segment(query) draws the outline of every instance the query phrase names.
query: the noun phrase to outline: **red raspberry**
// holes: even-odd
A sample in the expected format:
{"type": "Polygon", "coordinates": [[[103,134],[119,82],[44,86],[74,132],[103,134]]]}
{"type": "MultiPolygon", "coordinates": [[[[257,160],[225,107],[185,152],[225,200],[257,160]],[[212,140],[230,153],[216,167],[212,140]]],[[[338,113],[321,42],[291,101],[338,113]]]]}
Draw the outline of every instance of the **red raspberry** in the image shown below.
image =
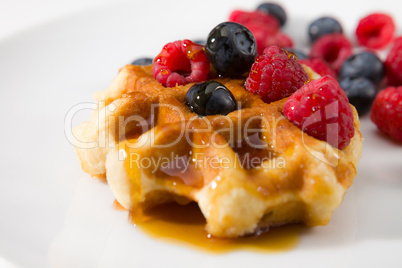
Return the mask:
{"type": "Polygon", "coordinates": [[[324,60],[327,64],[337,72],[340,68],[345,59],[349,57],[352,53],[352,45],[350,41],[342,34],[338,33],[334,33],[332,34],[327,34],[322,36],[314,42],[311,48],[310,54],[310,58],[320,58],[324,60]]]}
{"type": "Polygon", "coordinates": [[[398,141],[402,142],[402,86],[396,88],[394,87],[389,87],[379,92],[374,101],[372,106],[371,115],[371,119],[377,126],[382,132],[386,133],[398,141]]]}
{"type": "Polygon", "coordinates": [[[347,97],[345,93],[340,87],[337,81],[333,78],[329,76],[325,76],[306,84],[292,95],[289,97],[284,106],[284,114],[292,123],[308,134],[316,138],[327,142],[331,145],[342,150],[350,143],[350,139],[354,136],[353,113],[347,97]]]}
{"type": "Polygon", "coordinates": [[[154,78],[164,86],[169,87],[173,87],[178,85],[182,85],[193,82],[199,82],[207,80],[208,75],[210,68],[209,62],[204,51],[203,46],[196,44],[189,40],[185,40],[181,41],[176,41],[165,45],[160,53],[154,60],[152,71],[154,78]]]}
{"type": "Polygon", "coordinates": [[[309,66],[310,68],[321,76],[329,75],[330,76],[334,78],[336,78],[337,77],[335,73],[322,59],[318,58],[313,58],[315,59],[303,59],[299,60],[299,63],[302,64],[309,66]]]}
{"type": "Polygon", "coordinates": [[[236,10],[231,13],[229,17],[229,21],[240,23],[250,30],[253,34],[256,40],[257,46],[257,50],[258,54],[262,54],[265,48],[271,45],[277,45],[281,47],[292,47],[293,43],[291,39],[287,36],[279,32],[280,28],[280,25],[277,19],[273,16],[263,12],[259,11],[250,12],[238,10],[236,10]]]}
{"type": "Polygon", "coordinates": [[[384,63],[387,82],[389,85],[398,86],[402,85],[402,37],[399,37],[394,40],[393,45],[387,56],[387,57],[384,63]]]}
{"type": "Polygon", "coordinates": [[[282,48],[292,48],[293,46],[293,42],[291,38],[285,34],[281,32],[279,32],[273,35],[268,35],[265,37],[264,44],[264,48],[274,45],[278,46],[282,48]]]}
{"type": "Polygon", "coordinates": [[[266,32],[270,34],[274,34],[279,31],[280,25],[277,19],[271,15],[260,11],[249,12],[240,10],[236,10],[231,13],[229,17],[229,21],[238,23],[243,25],[248,28],[247,26],[258,26],[266,32]]]}
{"type": "Polygon", "coordinates": [[[391,42],[395,31],[395,25],[393,19],[388,15],[380,13],[374,13],[367,16],[360,20],[358,25],[356,29],[356,36],[359,43],[364,46],[371,48],[377,49],[382,48],[391,42]]]}
{"type": "Polygon", "coordinates": [[[402,36],[399,36],[395,38],[394,39],[392,42],[394,46],[397,45],[402,45],[402,36]]]}
{"type": "Polygon", "coordinates": [[[270,46],[264,50],[263,54],[257,57],[246,80],[245,86],[247,90],[253,93],[261,95],[262,100],[268,103],[284,98],[290,95],[302,86],[309,78],[303,67],[299,64],[294,54],[276,46],[270,46]]]}

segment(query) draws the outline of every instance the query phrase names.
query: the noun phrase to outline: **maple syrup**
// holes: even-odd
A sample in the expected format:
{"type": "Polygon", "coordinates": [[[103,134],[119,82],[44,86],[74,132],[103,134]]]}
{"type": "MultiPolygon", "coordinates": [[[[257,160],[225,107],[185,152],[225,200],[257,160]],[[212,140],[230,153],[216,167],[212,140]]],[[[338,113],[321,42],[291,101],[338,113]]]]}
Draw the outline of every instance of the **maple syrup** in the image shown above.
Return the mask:
{"type": "Polygon", "coordinates": [[[240,163],[244,169],[248,170],[253,169],[258,167],[265,161],[271,159],[275,157],[275,153],[270,149],[268,143],[264,139],[261,132],[257,132],[238,141],[230,147],[236,152],[237,156],[238,155],[240,163]]]}
{"type": "Polygon", "coordinates": [[[229,239],[217,238],[210,235],[204,230],[206,222],[197,204],[193,202],[186,205],[180,205],[176,203],[168,203],[146,210],[141,213],[135,212],[130,212],[130,221],[138,228],[150,236],[159,240],[163,240],[167,242],[172,242],[177,244],[191,246],[197,249],[213,253],[223,253],[238,250],[248,250],[266,253],[284,252],[295,248],[298,244],[300,239],[299,237],[302,227],[298,225],[292,225],[281,227],[272,228],[268,232],[264,232],[258,235],[247,236],[241,238],[229,239]]]}

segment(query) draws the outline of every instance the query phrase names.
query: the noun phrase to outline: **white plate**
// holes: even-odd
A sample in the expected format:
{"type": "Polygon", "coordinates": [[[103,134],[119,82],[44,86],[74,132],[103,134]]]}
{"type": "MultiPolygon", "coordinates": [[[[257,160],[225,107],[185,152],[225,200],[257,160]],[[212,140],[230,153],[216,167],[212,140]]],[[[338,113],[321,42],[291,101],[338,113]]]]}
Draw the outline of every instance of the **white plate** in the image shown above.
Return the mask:
{"type": "MultiPolygon", "coordinates": [[[[191,248],[152,239],[131,225],[127,219],[127,212],[117,211],[112,208],[114,199],[108,186],[91,178],[81,170],[74,149],[65,135],[65,116],[74,105],[84,102],[91,102],[91,95],[96,91],[106,88],[120,67],[137,57],[156,55],[165,43],[184,38],[203,38],[217,24],[225,20],[231,10],[237,7],[252,9],[258,1],[207,1],[142,1],[138,3],[123,3],[93,9],[46,23],[11,37],[0,42],[0,113],[2,128],[0,139],[2,143],[0,192],[0,267],[228,267],[292,265],[308,265],[312,267],[329,267],[394,266],[401,263],[399,257],[402,245],[402,146],[382,136],[366,115],[361,119],[364,138],[364,151],[358,170],[357,178],[328,226],[313,228],[301,234],[301,241],[295,249],[279,254],[263,254],[247,251],[238,251],[220,255],[210,255],[191,248]]],[[[367,1],[363,4],[350,1],[301,1],[297,4],[290,0],[281,2],[288,9],[289,21],[284,31],[294,37],[298,46],[307,45],[305,32],[308,22],[320,15],[333,14],[341,20],[348,34],[352,32],[359,18],[371,11],[384,10],[390,13],[397,19],[402,10],[394,1],[367,1]]],[[[73,123],[89,119],[89,111],[78,113],[73,123]]]]}

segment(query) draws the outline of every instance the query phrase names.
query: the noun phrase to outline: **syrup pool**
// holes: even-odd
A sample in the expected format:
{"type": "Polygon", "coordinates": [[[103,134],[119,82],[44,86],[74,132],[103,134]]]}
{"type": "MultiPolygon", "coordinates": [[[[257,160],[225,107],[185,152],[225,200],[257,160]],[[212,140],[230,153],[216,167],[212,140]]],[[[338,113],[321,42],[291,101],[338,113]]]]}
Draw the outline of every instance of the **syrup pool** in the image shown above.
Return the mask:
{"type": "MultiPolygon", "coordinates": [[[[176,203],[170,203],[161,205],[151,209],[146,210],[141,213],[136,213],[130,212],[130,220],[135,226],[148,235],[153,238],[167,242],[191,247],[211,253],[224,253],[239,250],[246,250],[265,253],[272,253],[283,252],[291,250],[299,244],[300,238],[300,233],[304,227],[298,225],[292,225],[281,227],[272,228],[267,232],[258,235],[232,239],[223,239],[210,236],[204,229],[206,222],[197,204],[193,202],[187,205],[180,205],[176,203]]],[[[114,204],[115,209],[121,210],[124,209],[116,200],[114,204]]]]}

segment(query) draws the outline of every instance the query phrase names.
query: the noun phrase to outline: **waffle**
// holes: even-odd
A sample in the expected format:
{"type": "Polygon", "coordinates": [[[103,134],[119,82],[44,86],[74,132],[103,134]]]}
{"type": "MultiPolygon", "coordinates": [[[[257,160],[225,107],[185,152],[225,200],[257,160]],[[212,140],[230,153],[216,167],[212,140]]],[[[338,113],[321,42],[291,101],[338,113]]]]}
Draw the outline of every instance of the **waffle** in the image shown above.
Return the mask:
{"type": "MultiPolygon", "coordinates": [[[[290,122],[282,113],[285,99],[269,104],[263,103],[259,97],[246,91],[243,86],[245,80],[221,78],[215,80],[225,85],[234,95],[240,108],[226,116],[219,115],[200,117],[190,111],[184,102],[185,95],[192,84],[170,88],[165,88],[152,77],[151,66],[136,66],[128,65],[122,68],[107,90],[96,93],[94,97],[100,106],[92,115],[90,122],[85,122],[74,128],[73,133],[76,138],[76,150],[84,171],[93,176],[106,178],[118,202],[126,208],[134,211],[173,201],[185,204],[192,201],[197,202],[207,222],[206,231],[216,237],[236,237],[250,234],[269,227],[298,222],[311,226],[328,224],[333,212],[341,203],[348,187],[352,184],[362,149],[362,137],[357,113],[353,107],[355,134],[349,145],[341,151],[326,143],[304,133],[290,122]]],[[[319,76],[304,66],[311,80],[319,76]]]]}

